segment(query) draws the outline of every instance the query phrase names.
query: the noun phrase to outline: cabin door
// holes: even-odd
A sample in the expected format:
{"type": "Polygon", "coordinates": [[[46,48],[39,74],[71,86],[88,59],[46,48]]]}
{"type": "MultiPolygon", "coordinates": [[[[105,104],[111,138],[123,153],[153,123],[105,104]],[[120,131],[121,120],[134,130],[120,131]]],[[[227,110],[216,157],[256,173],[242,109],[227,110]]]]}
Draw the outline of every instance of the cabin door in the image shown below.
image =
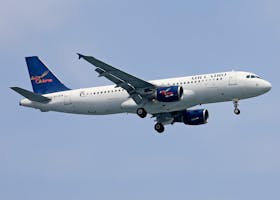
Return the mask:
{"type": "Polygon", "coordinates": [[[232,86],[237,85],[237,77],[235,72],[231,72],[229,75],[229,86],[232,86]]]}

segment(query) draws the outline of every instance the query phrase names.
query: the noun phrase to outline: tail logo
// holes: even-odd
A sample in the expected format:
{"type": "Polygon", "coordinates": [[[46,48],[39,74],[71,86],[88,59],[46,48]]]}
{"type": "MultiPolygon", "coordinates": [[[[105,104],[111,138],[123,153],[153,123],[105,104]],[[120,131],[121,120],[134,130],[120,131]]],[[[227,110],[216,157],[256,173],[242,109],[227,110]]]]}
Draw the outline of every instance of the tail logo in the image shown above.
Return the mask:
{"type": "Polygon", "coordinates": [[[48,75],[49,71],[45,71],[42,75],[38,76],[31,76],[31,80],[35,80],[34,81],[36,84],[49,83],[54,81],[51,79],[44,79],[44,77],[48,75]]]}

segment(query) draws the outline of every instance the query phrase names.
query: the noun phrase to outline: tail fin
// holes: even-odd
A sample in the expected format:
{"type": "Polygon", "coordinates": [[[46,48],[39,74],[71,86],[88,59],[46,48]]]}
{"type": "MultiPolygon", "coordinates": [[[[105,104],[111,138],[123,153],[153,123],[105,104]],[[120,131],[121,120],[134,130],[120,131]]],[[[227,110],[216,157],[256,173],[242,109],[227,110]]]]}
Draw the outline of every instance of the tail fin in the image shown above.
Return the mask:
{"type": "Polygon", "coordinates": [[[55,76],[41,61],[37,56],[32,56],[34,57],[25,57],[28,68],[29,73],[31,82],[32,83],[33,91],[38,94],[44,94],[56,92],[70,90],[65,85],[58,80],[55,76]]]}

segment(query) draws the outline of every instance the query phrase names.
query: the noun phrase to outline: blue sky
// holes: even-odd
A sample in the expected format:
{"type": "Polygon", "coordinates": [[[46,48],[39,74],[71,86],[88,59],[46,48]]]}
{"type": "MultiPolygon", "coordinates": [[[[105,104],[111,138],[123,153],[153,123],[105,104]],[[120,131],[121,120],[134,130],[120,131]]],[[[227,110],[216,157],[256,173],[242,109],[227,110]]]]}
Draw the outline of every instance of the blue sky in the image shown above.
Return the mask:
{"type": "Polygon", "coordinates": [[[114,1],[42,1],[28,0],[23,2],[13,1],[1,2],[0,35],[1,72],[2,76],[0,86],[2,94],[1,113],[0,154],[0,199],[34,199],[38,200],[59,199],[163,199],[226,200],[241,199],[280,199],[279,190],[280,178],[278,105],[280,98],[278,90],[279,80],[280,25],[279,2],[275,0],[255,1],[244,0],[226,1],[213,0],[209,1],[130,1],[126,0],[114,1]],[[68,87],[77,88],[111,84],[107,79],[97,77],[91,65],[77,58],[76,52],[92,55],[141,78],[146,80],[203,73],[225,71],[235,69],[255,72],[271,82],[274,88],[266,95],[240,102],[241,115],[237,117],[233,113],[232,102],[207,105],[202,105],[210,111],[210,119],[207,125],[195,127],[181,125],[169,126],[164,135],[155,134],[153,127],[154,122],[150,118],[140,119],[136,116],[126,114],[107,116],[83,116],[49,112],[45,113],[17,106],[21,97],[7,87],[16,85],[28,89],[32,89],[23,57],[37,54],[68,87]]]}

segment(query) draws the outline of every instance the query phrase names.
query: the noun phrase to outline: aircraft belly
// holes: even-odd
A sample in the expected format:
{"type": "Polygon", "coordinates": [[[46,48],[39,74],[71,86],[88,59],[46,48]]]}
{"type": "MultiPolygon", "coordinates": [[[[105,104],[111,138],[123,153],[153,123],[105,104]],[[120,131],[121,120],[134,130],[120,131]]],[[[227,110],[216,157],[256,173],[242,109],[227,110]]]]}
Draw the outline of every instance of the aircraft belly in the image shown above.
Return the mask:
{"type": "Polygon", "coordinates": [[[75,107],[75,113],[79,114],[96,115],[100,115],[111,114],[120,113],[122,112],[121,107],[121,102],[124,101],[118,98],[109,98],[111,97],[106,98],[94,97],[96,98],[88,97],[83,97],[78,101],[77,101],[74,103],[75,107]]]}
{"type": "Polygon", "coordinates": [[[120,113],[122,112],[121,105],[122,101],[119,100],[121,99],[117,99],[111,98],[112,99],[107,99],[104,101],[98,102],[95,106],[95,110],[97,115],[112,114],[120,113]]]}

